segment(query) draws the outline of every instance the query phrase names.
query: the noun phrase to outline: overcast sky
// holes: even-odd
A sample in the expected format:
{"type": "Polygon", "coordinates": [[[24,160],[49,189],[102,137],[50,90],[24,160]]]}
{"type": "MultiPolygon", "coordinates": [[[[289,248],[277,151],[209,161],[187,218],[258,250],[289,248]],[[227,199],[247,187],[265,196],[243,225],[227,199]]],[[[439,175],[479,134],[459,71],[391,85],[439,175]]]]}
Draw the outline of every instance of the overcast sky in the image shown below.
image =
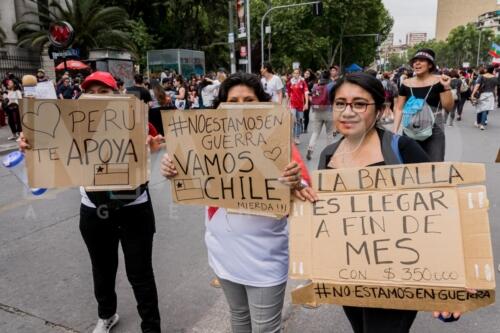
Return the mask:
{"type": "Polygon", "coordinates": [[[410,32],[428,32],[428,38],[435,38],[437,4],[437,0],[382,0],[384,4],[394,19],[393,31],[395,35],[394,40],[395,44],[400,44],[399,41],[405,42],[406,34],[410,32]]]}

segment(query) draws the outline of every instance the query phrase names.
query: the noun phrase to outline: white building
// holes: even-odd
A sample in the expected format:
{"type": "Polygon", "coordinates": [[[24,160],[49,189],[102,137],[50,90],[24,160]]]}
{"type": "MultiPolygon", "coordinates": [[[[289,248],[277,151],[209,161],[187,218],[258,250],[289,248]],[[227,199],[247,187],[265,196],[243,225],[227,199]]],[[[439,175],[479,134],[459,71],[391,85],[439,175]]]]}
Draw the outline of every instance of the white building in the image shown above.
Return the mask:
{"type": "Polygon", "coordinates": [[[406,35],[406,45],[410,46],[410,47],[415,45],[419,43],[427,41],[427,33],[415,32],[411,32],[406,35]]]}

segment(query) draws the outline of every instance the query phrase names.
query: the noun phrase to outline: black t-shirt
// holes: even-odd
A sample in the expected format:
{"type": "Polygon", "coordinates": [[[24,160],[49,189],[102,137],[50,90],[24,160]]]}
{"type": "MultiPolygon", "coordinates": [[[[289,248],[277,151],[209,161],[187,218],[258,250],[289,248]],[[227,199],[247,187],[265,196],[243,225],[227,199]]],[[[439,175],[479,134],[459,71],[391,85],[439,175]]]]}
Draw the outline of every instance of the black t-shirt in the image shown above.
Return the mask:
{"type": "Polygon", "coordinates": [[[489,77],[480,76],[477,81],[476,84],[480,84],[480,89],[481,93],[484,92],[494,92],[496,89],[498,82],[498,78],[494,77],[488,78],[489,77]]]}
{"type": "Polygon", "coordinates": [[[437,107],[440,103],[440,94],[445,91],[443,85],[439,82],[431,86],[421,87],[412,87],[411,89],[403,83],[400,87],[399,92],[399,96],[405,96],[408,98],[412,96],[412,90],[414,97],[424,99],[429,92],[429,95],[426,100],[427,104],[428,104],[432,107],[437,107]],[[430,94],[429,91],[430,89],[430,94]]]}
{"type": "Polygon", "coordinates": [[[64,99],[72,99],[73,97],[74,91],[73,87],[69,85],[67,86],[62,85],[59,90],[59,94],[62,94],[64,99]]]}
{"type": "MultiPolygon", "coordinates": [[[[404,136],[400,136],[398,143],[398,147],[401,157],[403,164],[420,163],[430,162],[429,156],[427,154],[416,141],[408,137],[404,136]]],[[[326,147],[321,154],[318,169],[329,169],[328,165],[332,156],[331,152],[331,148],[335,143],[326,147]]],[[[377,133],[378,133],[381,145],[382,145],[385,130],[377,128],[377,133]]],[[[385,165],[385,162],[381,162],[370,165],[370,166],[385,165]]]]}
{"type": "Polygon", "coordinates": [[[148,103],[153,100],[150,93],[146,88],[137,86],[131,86],[133,87],[126,88],[127,93],[133,94],[140,99],[145,103],[148,103]]]}

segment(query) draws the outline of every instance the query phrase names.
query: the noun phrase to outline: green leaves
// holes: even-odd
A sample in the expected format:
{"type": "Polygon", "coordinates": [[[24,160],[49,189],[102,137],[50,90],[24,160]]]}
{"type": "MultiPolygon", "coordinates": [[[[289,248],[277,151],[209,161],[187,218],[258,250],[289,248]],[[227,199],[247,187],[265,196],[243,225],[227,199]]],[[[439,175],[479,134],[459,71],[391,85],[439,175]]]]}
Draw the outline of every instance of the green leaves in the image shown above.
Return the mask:
{"type": "Polygon", "coordinates": [[[20,21],[13,25],[13,30],[19,35],[19,40],[18,44],[21,46],[42,46],[48,42],[47,32],[48,26],[46,23],[62,20],[69,22],[73,27],[75,31],[75,40],[72,46],[80,48],[84,58],[90,49],[95,48],[115,47],[133,50],[133,45],[130,41],[130,36],[127,12],[122,8],[114,6],[106,7],[101,4],[99,0],[75,0],[71,1],[65,0],[65,4],[61,5],[59,1],[51,0],[48,7],[40,0],[30,0],[38,4],[40,8],[45,9],[41,13],[37,13],[45,23],[40,24],[37,20],[33,20],[31,13],[26,13],[20,21]]]}
{"type": "Polygon", "coordinates": [[[441,67],[458,68],[462,66],[464,62],[468,62],[474,67],[476,63],[483,64],[488,62],[492,58],[488,55],[488,51],[493,42],[500,43],[500,37],[495,37],[493,31],[485,29],[480,33],[475,24],[471,23],[466,25],[460,26],[452,30],[445,41],[439,41],[433,40],[419,44],[408,50],[408,54],[414,54],[418,48],[432,48],[436,53],[436,62],[441,67]],[[479,44],[479,37],[481,33],[481,44],[479,44]],[[478,50],[479,52],[479,62],[478,59],[478,50]]]}

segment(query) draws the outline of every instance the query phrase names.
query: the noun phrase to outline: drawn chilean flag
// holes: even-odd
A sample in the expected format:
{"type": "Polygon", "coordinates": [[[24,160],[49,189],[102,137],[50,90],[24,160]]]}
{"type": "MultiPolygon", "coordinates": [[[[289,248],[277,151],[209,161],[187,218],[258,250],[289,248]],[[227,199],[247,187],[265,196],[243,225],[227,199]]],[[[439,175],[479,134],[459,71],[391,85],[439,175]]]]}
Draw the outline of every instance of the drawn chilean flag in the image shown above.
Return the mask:
{"type": "MultiPolygon", "coordinates": [[[[311,179],[306,165],[305,164],[299,151],[293,143],[292,146],[292,160],[298,163],[301,169],[302,180],[303,179],[309,186],[311,183],[311,179]]],[[[218,207],[210,206],[212,207],[207,207],[207,212],[209,222],[213,217],[219,208],[218,207]]]]}

